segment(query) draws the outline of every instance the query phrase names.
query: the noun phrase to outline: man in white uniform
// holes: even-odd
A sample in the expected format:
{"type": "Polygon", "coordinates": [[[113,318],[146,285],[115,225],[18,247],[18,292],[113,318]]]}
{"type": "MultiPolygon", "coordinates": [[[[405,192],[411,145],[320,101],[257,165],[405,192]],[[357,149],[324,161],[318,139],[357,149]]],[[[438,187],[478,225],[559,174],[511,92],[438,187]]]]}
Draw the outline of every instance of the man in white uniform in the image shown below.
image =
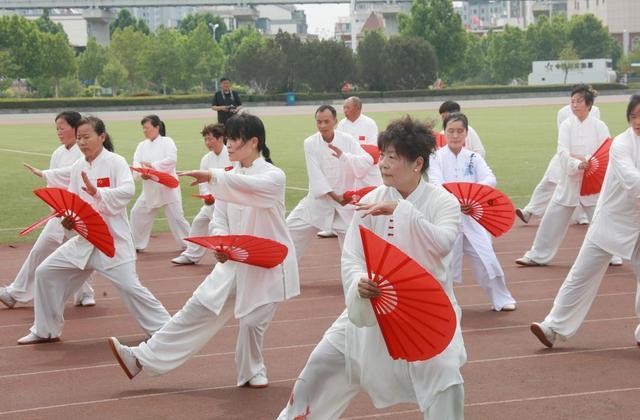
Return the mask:
{"type": "Polygon", "coordinates": [[[336,231],[341,248],[346,230],[353,216],[354,208],[348,204],[350,200],[344,197],[344,192],[355,189],[357,178],[362,178],[368,174],[374,164],[371,156],[364,151],[353,137],[343,132],[335,130],[337,112],[331,105],[322,105],[317,110],[315,115],[318,132],[308,138],[304,142],[305,157],[309,184],[309,192],[298,204],[287,218],[287,224],[299,259],[303,256],[310,241],[320,231],[336,231]]]}
{"type": "MultiPolygon", "coordinates": [[[[638,283],[636,295],[636,314],[640,317],[640,95],[633,95],[628,105],[627,114],[630,128],[615,138],[610,150],[610,158],[608,167],[592,221],[577,258],[556,297],[551,310],[542,323],[533,322],[531,326],[532,333],[547,347],[552,347],[557,338],[565,339],[574,335],[582,323],[595,297],[612,255],[618,255],[631,261],[638,283]]],[[[640,345],[640,324],[635,331],[635,340],[640,345]]]]}

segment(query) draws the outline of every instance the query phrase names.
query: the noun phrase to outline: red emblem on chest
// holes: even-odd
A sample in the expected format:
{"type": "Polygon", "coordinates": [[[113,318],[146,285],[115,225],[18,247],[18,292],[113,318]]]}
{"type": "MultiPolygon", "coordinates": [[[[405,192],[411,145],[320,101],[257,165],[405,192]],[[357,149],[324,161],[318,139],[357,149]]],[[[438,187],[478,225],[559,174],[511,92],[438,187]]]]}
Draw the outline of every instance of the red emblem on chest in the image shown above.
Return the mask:
{"type": "Polygon", "coordinates": [[[226,171],[230,171],[235,167],[231,166],[228,166],[223,169],[226,171]]]}
{"type": "Polygon", "coordinates": [[[366,140],[365,136],[362,136],[362,135],[358,137],[359,141],[364,142],[366,140]]]}
{"type": "Polygon", "coordinates": [[[98,188],[103,187],[110,187],[110,180],[107,176],[106,178],[98,178],[96,182],[96,185],[98,188]]]}

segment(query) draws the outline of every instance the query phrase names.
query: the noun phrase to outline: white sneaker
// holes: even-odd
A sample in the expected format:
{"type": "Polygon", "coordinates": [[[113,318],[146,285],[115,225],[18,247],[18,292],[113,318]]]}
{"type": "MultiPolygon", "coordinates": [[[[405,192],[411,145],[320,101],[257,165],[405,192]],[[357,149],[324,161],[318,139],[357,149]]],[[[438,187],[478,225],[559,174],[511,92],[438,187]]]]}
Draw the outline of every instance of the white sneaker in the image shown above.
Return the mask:
{"type": "Polygon", "coordinates": [[[61,341],[59,337],[48,338],[44,338],[37,335],[31,332],[23,337],[17,340],[18,345],[27,345],[45,343],[56,342],[61,341]]]}
{"type": "Polygon", "coordinates": [[[263,373],[259,373],[252,377],[247,384],[248,387],[253,388],[264,388],[268,386],[268,378],[263,373]]]}
{"type": "Polygon", "coordinates": [[[171,261],[173,264],[180,265],[192,265],[196,263],[188,258],[188,257],[181,255],[177,257],[172,259],[171,261]]]}
{"type": "Polygon", "coordinates": [[[114,356],[129,379],[133,379],[142,369],[137,359],[130,348],[121,344],[116,337],[110,337],[108,340],[109,345],[114,356]]]}
{"type": "Polygon", "coordinates": [[[15,305],[17,302],[10,294],[7,290],[6,287],[2,287],[1,289],[0,287],[0,302],[2,302],[7,308],[12,309],[15,305]]]}
{"type": "Polygon", "coordinates": [[[612,266],[621,266],[623,265],[623,261],[621,257],[613,255],[611,259],[609,265],[612,266]]]}
{"type": "Polygon", "coordinates": [[[84,295],[81,299],[80,301],[76,302],[75,306],[82,307],[90,307],[95,306],[96,302],[93,296],[88,295],[84,295]]]}
{"type": "Polygon", "coordinates": [[[317,233],[317,236],[321,238],[326,238],[337,237],[337,234],[331,231],[321,231],[317,233]]]}
{"type": "Polygon", "coordinates": [[[515,210],[516,216],[517,216],[527,225],[531,217],[531,213],[530,213],[527,211],[519,208],[515,210]]]}
{"type": "Polygon", "coordinates": [[[498,312],[502,311],[507,312],[514,311],[518,308],[517,307],[515,303],[510,303],[503,305],[503,307],[502,308],[498,310],[493,306],[491,306],[491,310],[494,311],[498,312]]]}
{"type": "Polygon", "coordinates": [[[548,348],[552,348],[557,338],[557,334],[550,328],[546,326],[542,323],[533,322],[530,326],[531,331],[539,340],[543,344],[548,348]]]}

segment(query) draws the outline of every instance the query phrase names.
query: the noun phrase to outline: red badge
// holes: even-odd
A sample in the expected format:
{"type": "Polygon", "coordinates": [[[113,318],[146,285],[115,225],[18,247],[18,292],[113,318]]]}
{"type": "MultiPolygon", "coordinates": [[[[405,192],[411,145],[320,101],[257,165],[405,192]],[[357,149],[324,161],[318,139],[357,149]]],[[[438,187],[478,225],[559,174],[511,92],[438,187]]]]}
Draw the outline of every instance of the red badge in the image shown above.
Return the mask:
{"type": "Polygon", "coordinates": [[[228,166],[223,169],[226,171],[230,171],[235,167],[231,166],[228,166]]]}
{"type": "Polygon", "coordinates": [[[362,136],[362,135],[358,137],[359,141],[364,142],[366,140],[365,136],[362,136]]]}
{"type": "Polygon", "coordinates": [[[96,184],[98,188],[103,187],[110,187],[110,179],[107,177],[103,178],[98,178],[96,184]]]}

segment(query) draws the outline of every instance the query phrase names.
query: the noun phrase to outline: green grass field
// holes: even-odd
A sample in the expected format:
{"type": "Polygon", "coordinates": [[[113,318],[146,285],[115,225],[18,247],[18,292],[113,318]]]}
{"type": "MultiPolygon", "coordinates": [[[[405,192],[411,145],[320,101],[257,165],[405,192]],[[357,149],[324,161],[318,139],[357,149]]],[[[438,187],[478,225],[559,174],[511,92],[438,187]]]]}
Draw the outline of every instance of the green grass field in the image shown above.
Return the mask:
{"type": "MultiPolygon", "coordinates": [[[[542,176],[550,158],[555,151],[557,138],[555,121],[558,105],[534,106],[466,109],[470,123],[478,132],[487,151],[487,160],[497,177],[499,188],[509,195],[517,206],[525,204],[532,190],[542,176]]],[[[0,125],[0,201],[2,205],[0,224],[0,243],[7,243],[36,240],[37,232],[22,238],[16,237],[19,230],[46,214],[48,210],[44,204],[32,194],[31,190],[42,186],[42,182],[22,167],[22,161],[40,168],[48,167],[50,153],[58,146],[53,123],[42,125],[0,125]]],[[[316,130],[313,115],[305,116],[280,116],[263,118],[267,129],[267,143],[271,149],[274,163],[286,172],[288,187],[307,188],[307,179],[302,146],[302,141],[316,130]]],[[[204,124],[210,122],[202,119],[184,120],[166,119],[168,135],[174,139],[179,151],[178,169],[197,169],[201,157],[206,152],[199,131],[204,124]]],[[[107,128],[115,141],[116,152],[131,161],[134,149],[143,136],[138,121],[107,121],[107,128]]],[[[614,137],[627,127],[624,103],[599,104],[603,118],[614,137]]],[[[181,184],[185,214],[190,222],[198,210],[201,201],[190,197],[192,193],[197,193],[196,188],[188,186],[188,180],[182,180],[181,184]]],[[[405,114],[401,112],[368,113],[382,129],[389,121],[405,114]]],[[[291,210],[306,192],[289,188],[287,192],[287,209],[291,210]]],[[[439,121],[437,112],[411,112],[414,117],[439,121]]],[[[166,220],[156,220],[154,228],[157,232],[167,230],[166,220]]]]}

